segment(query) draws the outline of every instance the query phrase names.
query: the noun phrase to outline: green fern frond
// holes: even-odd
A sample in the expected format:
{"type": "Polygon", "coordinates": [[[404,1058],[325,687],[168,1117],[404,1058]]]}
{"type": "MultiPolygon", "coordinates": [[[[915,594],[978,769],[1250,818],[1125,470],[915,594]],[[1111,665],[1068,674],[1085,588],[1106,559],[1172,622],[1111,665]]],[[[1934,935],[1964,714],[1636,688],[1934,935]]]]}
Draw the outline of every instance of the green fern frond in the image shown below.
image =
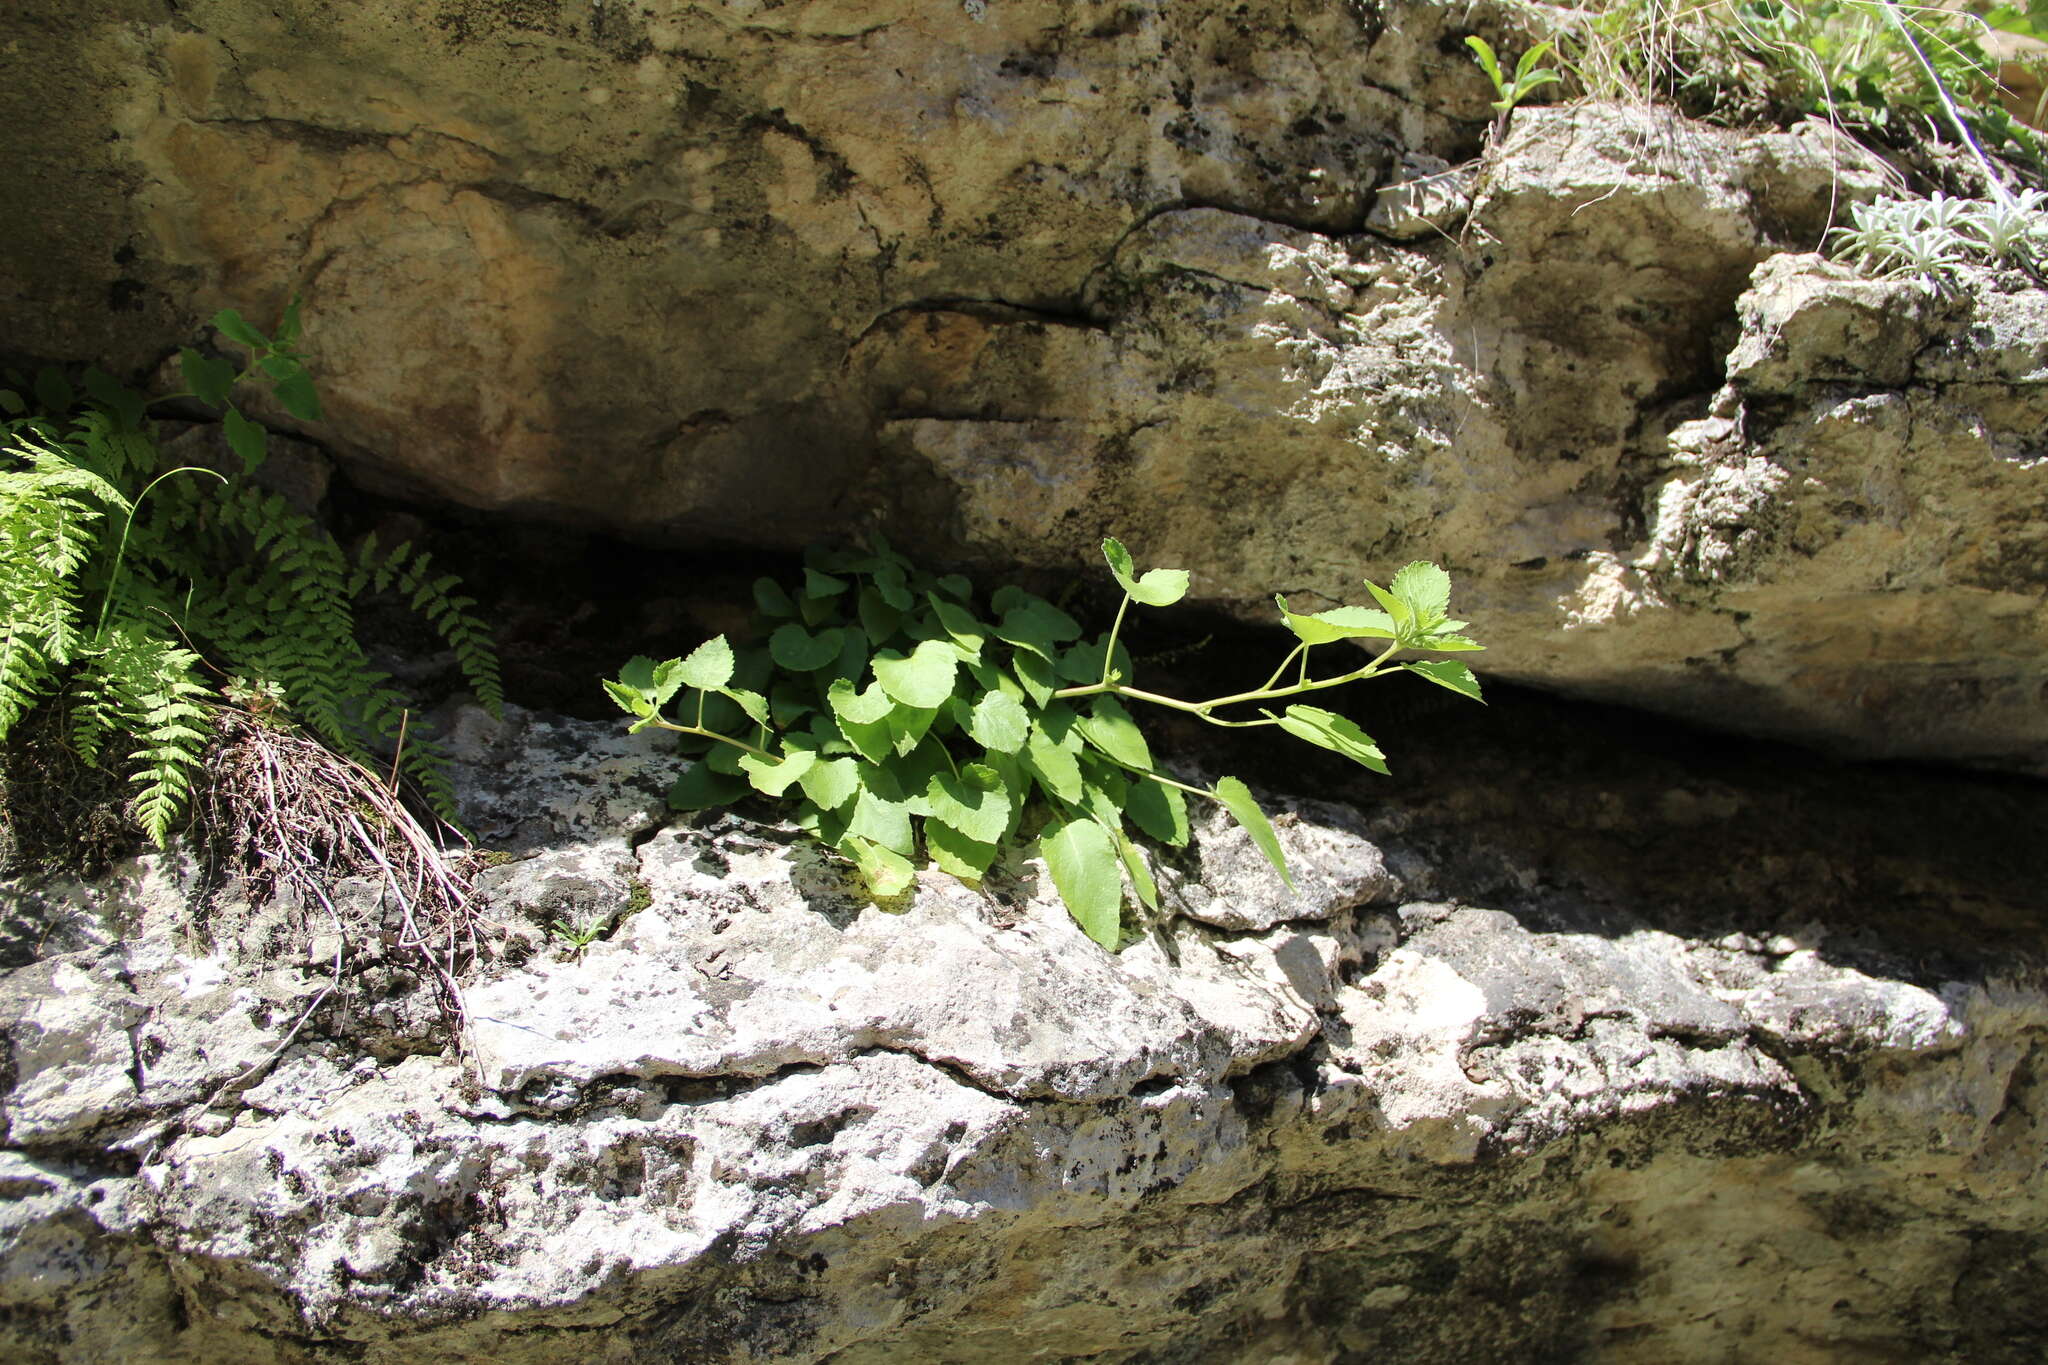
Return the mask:
{"type": "Polygon", "coordinates": [[[119,732],[131,735],[138,743],[129,756],[136,769],[129,779],[140,787],[131,807],[137,821],[159,848],[167,843],[170,830],[184,810],[199,759],[212,730],[211,689],[199,678],[200,656],[150,632],[146,625],[124,621],[109,630],[103,643],[84,657],[76,682],[72,737],[89,762],[97,762],[105,741],[119,732]]]}
{"type": "Polygon", "coordinates": [[[0,740],[4,740],[18,720],[44,696],[81,647],[82,572],[93,554],[107,510],[125,512],[128,504],[116,488],[82,462],[71,448],[46,442],[24,424],[12,431],[0,454],[0,614],[4,614],[4,640],[0,640],[0,740]]]}
{"type": "MultiPolygon", "coordinates": [[[[392,585],[408,600],[409,607],[429,622],[454,654],[468,684],[486,710],[495,716],[502,714],[504,696],[498,656],[486,625],[468,610],[476,605],[474,598],[453,595],[462,584],[459,575],[445,574],[430,579],[431,553],[416,552],[409,541],[396,548],[373,572],[373,580],[379,592],[392,585]]],[[[374,541],[366,542],[365,553],[374,552],[374,541]]]]}

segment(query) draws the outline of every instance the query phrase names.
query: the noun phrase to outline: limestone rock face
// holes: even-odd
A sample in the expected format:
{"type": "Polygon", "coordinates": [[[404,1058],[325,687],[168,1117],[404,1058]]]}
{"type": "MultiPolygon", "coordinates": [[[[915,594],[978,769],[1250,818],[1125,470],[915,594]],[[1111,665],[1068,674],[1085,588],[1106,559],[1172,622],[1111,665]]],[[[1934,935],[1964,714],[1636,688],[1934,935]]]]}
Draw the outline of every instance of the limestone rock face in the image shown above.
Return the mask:
{"type": "Polygon", "coordinates": [[[26,0],[5,50],[0,109],[39,186],[0,211],[0,253],[32,266],[0,300],[11,349],[143,370],[223,304],[263,318],[299,292],[330,418],[313,432],[354,480],[687,546],[794,547],[879,526],[927,558],[1007,572],[1092,573],[1103,533],[1195,573],[1195,601],[1260,619],[1272,594],[1342,601],[1416,556],[1449,564],[1499,676],[1857,752],[2041,768],[2045,751],[2037,461],[2039,293],[1980,278],[1950,297],[1835,278],[1807,257],[1848,204],[1880,192],[1890,172],[1821,126],[1744,135],[1639,110],[1522,108],[1489,146],[1489,91],[1459,40],[1475,24],[1512,46],[1511,16],[1418,1],[756,3],[286,3],[26,0]]]}
{"type": "MultiPolygon", "coordinates": [[[[149,856],[95,887],[9,885],[0,989],[0,1354],[11,1361],[635,1361],[1286,1360],[2024,1360],[2043,1348],[2038,1266],[2048,1244],[2045,956],[2025,870],[1985,851],[1987,789],[1904,777],[1891,796],[1924,812],[1924,846],[1901,843],[1888,808],[1837,820],[1859,778],[1815,775],[1796,792],[1714,759],[1553,762],[1543,811],[1503,821],[1504,772],[1536,757],[1460,758],[1472,781],[1432,783],[1361,813],[1275,800],[1305,891],[1293,901],[1208,825],[1183,869],[1187,904],[1117,956],[1092,946],[1051,897],[1035,861],[1001,866],[978,892],[931,872],[891,915],[789,829],[732,818],[670,824],[657,805],[675,760],[617,728],[515,713],[503,727],[471,712],[455,728],[466,816],[518,853],[489,874],[487,914],[505,952],[466,992],[466,1063],[377,1025],[396,982],[331,984],[331,947],[291,956],[292,910],[216,905],[205,935],[190,921],[180,860],[149,856]],[[600,921],[607,933],[579,951],[542,933],[543,924],[600,921]]],[[[2037,819],[2035,797],[1998,817],[2037,819]]]]}

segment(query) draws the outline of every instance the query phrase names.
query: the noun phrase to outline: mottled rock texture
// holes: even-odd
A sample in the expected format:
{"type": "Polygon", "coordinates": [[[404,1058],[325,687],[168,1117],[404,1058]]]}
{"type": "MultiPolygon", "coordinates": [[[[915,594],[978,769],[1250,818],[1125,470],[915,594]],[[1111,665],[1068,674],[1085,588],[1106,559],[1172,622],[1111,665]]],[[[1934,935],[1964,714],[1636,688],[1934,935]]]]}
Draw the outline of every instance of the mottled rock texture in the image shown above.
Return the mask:
{"type": "Polygon", "coordinates": [[[1300,900],[1249,873],[1241,836],[1210,823],[1179,873],[1208,885],[1117,957],[1094,948],[1047,895],[1036,863],[1006,865],[978,892],[931,873],[889,914],[786,828],[733,818],[671,824],[659,801],[674,764],[650,738],[522,712],[502,726],[469,712],[455,725],[469,819],[516,855],[485,878],[501,958],[467,989],[469,1067],[439,1055],[431,1014],[375,954],[328,998],[332,949],[286,905],[255,913],[227,898],[195,924],[179,858],[146,858],[97,887],[7,885],[0,992],[0,1357],[30,1365],[90,1362],[997,1361],[2032,1361],[2042,1354],[2048,1241],[2048,989],[2033,860],[2002,835],[2048,816],[2040,793],[1903,772],[1890,783],[1666,736],[1621,735],[1510,700],[1496,729],[1442,740],[1443,753],[1359,812],[1276,799],[1291,855],[1317,872],[1300,900]],[[542,934],[552,921],[608,926],[580,953],[542,934]]]}
{"type": "Polygon", "coordinates": [[[789,547],[878,525],[929,559],[1068,575],[1113,531],[1149,560],[1192,567],[1197,601],[1258,617],[1273,592],[1340,601],[1418,555],[1452,567],[1502,676],[1862,753],[1953,758],[2039,770],[2047,753],[2040,372],[2048,322],[2040,293],[1979,279],[1953,297],[1844,280],[1807,256],[1847,204],[1879,192],[1886,169],[1824,129],[1730,133],[1639,110],[1523,108],[1489,149],[1490,91],[1459,40],[1475,28],[1514,48],[1515,11],[1399,0],[724,0],[451,0],[22,2],[0,42],[0,115],[33,187],[0,207],[0,332],[18,353],[145,370],[222,304],[266,316],[299,291],[331,417],[315,431],[354,480],[681,544],[789,547]]]}

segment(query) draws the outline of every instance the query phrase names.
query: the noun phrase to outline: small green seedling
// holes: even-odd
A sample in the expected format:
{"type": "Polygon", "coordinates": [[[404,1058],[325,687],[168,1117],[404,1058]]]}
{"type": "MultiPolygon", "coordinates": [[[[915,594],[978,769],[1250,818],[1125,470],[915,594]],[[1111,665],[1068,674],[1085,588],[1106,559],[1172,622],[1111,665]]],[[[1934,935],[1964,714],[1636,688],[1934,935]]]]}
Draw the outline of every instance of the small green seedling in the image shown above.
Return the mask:
{"type": "Polygon", "coordinates": [[[610,926],[610,919],[602,914],[573,920],[557,919],[548,925],[550,934],[571,946],[574,951],[579,954],[600,938],[610,926]]]}
{"type": "Polygon", "coordinates": [[[1494,87],[1498,97],[1492,104],[1497,113],[1495,134],[1504,133],[1509,114],[1534,91],[1544,85],[1562,80],[1556,69],[1539,66],[1555,45],[1553,41],[1545,41],[1526,51],[1517,63],[1512,80],[1504,74],[1493,48],[1481,37],[1469,36],[1464,40],[1494,87]]]}
{"type": "Polygon", "coordinates": [[[1410,563],[1385,588],[1365,583],[1379,607],[1345,606],[1307,616],[1276,600],[1296,643],[1261,686],[1201,701],[1185,701],[1134,686],[1132,657],[1119,641],[1131,605],[1169,607],[1188,592],[1190,574],[1173,568],[1139,573],[1122,543],[1105,539],[1102,552],[1123,597],[1110,630],[1091,641],[1061,607],[1011,585],[979,602],[964,577],[923,574],[877,539],[867,552],[812,551],[800,583],[756,582],[760,644],[736,650],[723,635],[674,660],[633,659],[605,689],[640,730],[652,727],[680,734],[698,760],[676,781],[669,800],[679,810],[709,809],[755,793],[794,802],[796,824],[853,862],[873,895],[885,903],[910,890],[920,861],[976,884],[1007,851],[1035,842],[1058,893],[1085,933],[1112,951],[1121,943],[1126,887],[1148,911],[1161,906],[1156,879],[1137,837],[1174,847],[1189,839],[1187,796],[1220,802],[1291,887],[1292,880],[1273,828],[1242,780],[1225,776],[1207,789],[1161,774],[1126,701],[1170,708],[1221,727],[1277,729],[1384,774],[1388,770],[1378,745],[1349,718],[1292,699],[1402,670],[1477,700],[1479,684],[1457,661],[1392,661],[1398,652],[1453,653],[1480,649],[1448,615],[1450,578],[1434,564],[1410,563]],[[1313,676],[1311,651],[1350,640],[1379,649],[1364,665],[1313,676]]]}

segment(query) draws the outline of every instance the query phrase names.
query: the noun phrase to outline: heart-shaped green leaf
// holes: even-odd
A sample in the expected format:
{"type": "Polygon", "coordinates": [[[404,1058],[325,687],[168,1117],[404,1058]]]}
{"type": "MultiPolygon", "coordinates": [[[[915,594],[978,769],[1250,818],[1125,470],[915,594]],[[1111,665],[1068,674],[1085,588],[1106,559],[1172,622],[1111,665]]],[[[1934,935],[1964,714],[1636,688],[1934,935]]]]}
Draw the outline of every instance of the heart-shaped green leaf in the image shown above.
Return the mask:
{"type": "Polygon", "coordinates": [[[967,726],[970,736],[989,750],[1009,754],[1017,753],[1024,746],[1030,731],[1030,716],[1018,700],[1000,691],[990,691],[983,696],[973,709],[967,726]]]}
{"type": "Polygon", "coordinates": [[[750,754],[742,755],[740,767],[756,790],[773,797],[781,797],[786,793],[791,783],[798,781],[817,761],[817,755],[809,751],[798,751],[787,754],[778,761],[771,762],[750,754]]]}
{"type": "Polygon", "coordinates": [[[1136,575],[1133,560],[1123,545],[1115,538],[1104,538],[1103,553],[1116,580],[1130,598],[1144,605],[1159,607],[1172,605],[1184,596],[1189,586],[1188,571],[1175,569],[1154,569],[1140,577],[1136,575]]]}
{"type": "Polygon", "coordinates": [[[870,893],[880,899],[894,898],[909,890],[915,879],[915,873],[907,857],[887,847],[879,846],[856,834],[848,834],[841,839],[839,846],[855,863],[870,893]]]}
{"type": "Polygon", "coordinates": [[[926,845],[935,865],[945,872],[970,882],[979,882],[998,856],[998,844],[979,842],[936,820],[929,820],[923,827],[926,845]]]}
{"type": "Polygon", "coordinates": [[[795,621],[776,628],[770,638],[769,647],[771,657],[780,667],[797,672],[811,672],[836,663],[841,654],[844,641],[841,630],[827,629],[813,634],[795,621]]]}
{"type": "Polygon", "coordinates": [[[1010,794],[995,771],[981,764],[965,764],[957,776],[947,773],[936,774],[930,780],[926,796],[931,818],[977,841],[993,844],[1000,840],[1008,826],[1012,808],[1010,794]]]}
{"type": "Polygon", "coordinates": [[[959,659],[957,653],[944,642],[931,640],[920,643],[908,658],[892,652],[875,655],[871,663],[877,679],[888,696],[905,705],[921,709],[937,709],[952,695],[959,659]]]}
{"type": "Polygon", "coordinates": [[[860,787],[858,763],[848,758],[818,759],[797,777],[805,796],[821,810],[836,810],[845,805],[856,795],[860,787]]]}

